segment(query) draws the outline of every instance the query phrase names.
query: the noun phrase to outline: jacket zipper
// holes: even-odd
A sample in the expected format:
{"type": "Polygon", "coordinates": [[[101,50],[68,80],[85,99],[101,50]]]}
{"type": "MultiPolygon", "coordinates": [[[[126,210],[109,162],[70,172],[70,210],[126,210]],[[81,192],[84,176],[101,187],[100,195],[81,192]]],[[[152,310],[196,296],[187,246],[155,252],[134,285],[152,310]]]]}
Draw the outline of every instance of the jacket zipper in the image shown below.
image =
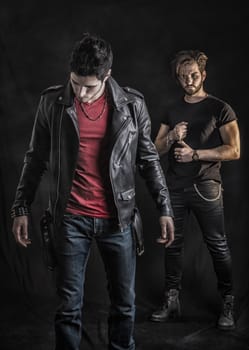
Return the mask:
{"type": "Polygon", "coordinates": [[[63,105],[60,117],[59,131],[58,154],[58,174],[56,190],[56,198],[53,210],[53,218],[55,222],[56,216],[56,209],[59,197],[59,188],[60,180],[61,162],[61,133],[62,121],[64,110],[64,105],[63,105]]]}
{"type": "MultiPolygon", "coordinates": [[[[117,209],[118,218],[119,226],[122,233],[123,230],[122,225],[121,223],[119,207],[117,204],[117,198],[112,179],[111,172],[110,173],[110,180],[112,188],[115,205],[117,209]]],[[[130,120],[130,117],[129,119],[127,118],[122,125],[117,135],[116,140],[114,144],[112,149],[112,153],[110,158],[109,167],[111,170],[111,167],[115,166],[115,163],[112,164],[113,151],[118,140],[119,136],[130,120]]]]}
{"type": "Polygon", "coordinates": [[[128,139],[126,143],[125,142],[125,146],[120,154],[116,163],[119,167],[121,163],[124,158],[125,155],[129,147],[131,141],[132,135],[132,134],[133,133],[129,132],[128,139]]]}

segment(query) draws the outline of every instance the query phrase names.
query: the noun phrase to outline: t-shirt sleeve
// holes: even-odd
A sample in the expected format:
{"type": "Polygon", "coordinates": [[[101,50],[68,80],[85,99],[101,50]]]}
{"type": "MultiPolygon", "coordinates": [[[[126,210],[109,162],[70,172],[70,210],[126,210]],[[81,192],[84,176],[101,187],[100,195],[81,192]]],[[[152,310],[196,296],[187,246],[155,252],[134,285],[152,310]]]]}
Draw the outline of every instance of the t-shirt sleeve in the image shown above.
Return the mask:
{"type": "Polygon", "coordinates": [[[220,127],[232,121],[237,120],[237,116],[236,116],[235,112],[229,104],[225,103],[222,109],[221,110],[217,123],[217,126],[220,127]]]}
{"type": "Polygon", "coordinates": [[[166,125],[170,125],[169,117],[169,113],[167,112],[165,112],[163,117],[162,117],[160,121],[162,125],[163,124],[166,125]]]}

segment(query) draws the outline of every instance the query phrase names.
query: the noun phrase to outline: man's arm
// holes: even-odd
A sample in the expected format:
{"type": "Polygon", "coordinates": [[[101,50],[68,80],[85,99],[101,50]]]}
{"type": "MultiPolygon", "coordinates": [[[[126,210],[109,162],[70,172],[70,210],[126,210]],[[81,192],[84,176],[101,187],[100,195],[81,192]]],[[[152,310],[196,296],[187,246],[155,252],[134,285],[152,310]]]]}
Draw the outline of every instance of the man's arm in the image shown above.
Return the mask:
{"type": "Polygon", "coordinates": [[[156,149],[155,145],[152,141],[151,136],[151,121],[144,100],[140,100],[141,106],[138,107],[139,111],[137,116],[138,126],[138,132],[137,161],[136,159],[139,172],[141,176],[145,181],[146,185],[156,204],[157,208],[162,216],[173,216],[173,212],[171,206],[170,199],[166,182],[161,166],[160,161],[159,155],[156,149]]]}
{"type": "Polygon", "coordinates": [[[36,114],[36,115],[31,138],[28,150],[25,155],[23,167],[19,182],[17,188],[14,202],[11,209],[11,215],[14,220],[13,221],[12,231],[14,235],[16,242],[26,248],[31,242],[28,236],[28,217],[30,213],[30,206],[34,199],[35,195],[43,174],[46,170],[49,156],[50,139],[49,128],[46,121],[43,101],[42,97],[36,114]]]}
{"type": "Polygon", "coordinates": [[[171,131],[169,127],[169,126],[165,124],[161,124],[161,125],[155,140],[155,145],[160,156],[161,156],[168,152],[174,142],[181,140],[182,140],[186,137],[187,133],[187,122],[184,122],[184,121],[177,124],[176,125],[171,131]]]}
{"type": "Polygon", "coordinates": [[[219,129],[223,145],[211,149],[195,150],[185,143],[186,142],[180,141],[179,143],[181,147],[175,149],[175,157],[178,162],[191,162],[193,159],[193,152],[197,153],[197,157],[201,160],[206,161],[224,161],[235,160],[240,158],[240,135],[237,121],[234,120],[220,127],[219,129]]]}
{"type": "Polygon", "coordinates": [[[160,162],[159,155],[154,144],[151,139],[151,121],[144,101],[142,101],[140,112],[138,116],[139,138],[138,142],[137,161],[138,166],[141,176],[145,179],[147,187],[153,198],[160,213],[160,218],[159,220],[161,228],[161,236],[157,242],[164,244],[166,247],[171,244],[174,238],[174,233],[173,212],[170,201],[170,198],[165,178],[160,162]]]}
{"type": "Polygon", "coordinates": [[[14,202],[13,204],[11,213],[12,217],[23,216],[28,215],[30,211],[30,206],[33,201],[42,177],[47,168],[49,158],[50,146],[50,132],[46,116],[43,97],[42,97],[39,104],[34,123],[29,148],[25,155],[22,171],[17,188],[14,202]]]}
{"type": "Polygon", "coordinates": [[[199,150],[198,153],[200,160],[213,161],[213,160],[224,161],[235,160],[240,158],[240,137],[238,125],[237,121],[233,121],[228,123],[220,127],[219,131],[223,142],[223,145],[213,149],[205,150],[199,150]]]}

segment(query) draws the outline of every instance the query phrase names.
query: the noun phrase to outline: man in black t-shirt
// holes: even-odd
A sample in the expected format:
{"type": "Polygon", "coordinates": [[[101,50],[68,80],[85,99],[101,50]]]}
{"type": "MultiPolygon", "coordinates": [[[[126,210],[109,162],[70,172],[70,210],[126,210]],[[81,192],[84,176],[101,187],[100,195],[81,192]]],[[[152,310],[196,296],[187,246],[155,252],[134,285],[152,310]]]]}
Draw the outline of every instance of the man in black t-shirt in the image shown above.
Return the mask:
{"type": "Polygon", "coordinates": [[[160,155],[168,154],[167,181],[169,187],[172,206],[174,211],[175,231],[175,239],[171,246],[165,249],[165,293],[164,302],[161,308],[153,312],[151,316],[152,321],[161,322],[165,321],[171,317],[180,314],[179,293],[183,268],[184,217],[186,213],[193,212],[196,217],[202,231],[204,239],[212,258],[217,279],[219,291],[223,301],[222,310],[217,323],[218,327],[225,330],[234,328],[235,324],[233,316],[233,302],[231,257],[224,228],[224,218],[222,194],[222,181],[220,173],[221,162],[240,158],[240,139],[237,118],[232,108],[225,102],[205,92],[203,84],[206,77],[206,69],[207,56],[202,52],[195,50],[179,51],[172,63],[173,72],[184,93],[184,97],[168,107],[155,141],[156,146],[160,155]]]}

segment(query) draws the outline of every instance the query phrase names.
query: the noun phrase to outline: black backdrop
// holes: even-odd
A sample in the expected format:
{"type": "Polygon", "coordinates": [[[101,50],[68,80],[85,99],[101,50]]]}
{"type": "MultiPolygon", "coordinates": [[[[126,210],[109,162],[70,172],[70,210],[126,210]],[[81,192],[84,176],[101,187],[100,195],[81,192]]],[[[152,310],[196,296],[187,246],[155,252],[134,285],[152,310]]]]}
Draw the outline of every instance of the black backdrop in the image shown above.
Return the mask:
{"type": "MultiPolygon", "coordinates": [[[[38,223],[39,217],[46,206],[47,194],[46,177],[42,183],[33,207],[31,238],[34,243],[26,250],[17,247],[11,233],[10,207],[12,203],[24,156],[28,144],[40,92],[47,86],[64,83],[68,76],[68,59],[74,43],[85,30],[99,34],[111,42],[114,54],[113,75],[121,85],[136,88],[144,94],[152,120],[152,139],[156,134],[166,104],[180,93],[170,75],[168,64],[173,53],[179,49],[196,48],[203,50],[209,56],[206,86],[207,91],[229,102],[237,112],[241,134],[242,151],[240,160],[223,164],[226,227],[234,263],[234,276],[238,323],[243,328],[248,322],[249,267],[248,246],[248,172],[247,168],[248,156],[246,135],[248,128],[248,92],[246,88],[249,72],[246,52],[248,11],[237,2],[220,7],[214,2],[118,1],[37,2],[33,1],[15,3],[1,1],[0,23],[1,75],[0,85],[1,97],[0,152],[1,156],[0,181],[1,210],[0,233],[0,246],[2,294],[51,298],[54,294],[54,275],[44,267],[38,223]]],[[[158,217],[154,205],[142,180],[138,177],[137,182],[138,188],[137,199],[144,222],[145,254],[138,259],[137,274],[137,298],[138,308],[148,310],[160,301],[163,285],[163,249],[154,242],[159,233],[158,217]]],[[[185,264],[183,281],[185,305],[191,305],[193,311],[212,315],[216,310],[218,301],[213,267],[195,220],[191,218],[186,226],[185,264]]],[[[96,248],[93,247],[87,273],[86,302],[97,302],[105,304],[108,300],[103,269],[96,248]]],[[[162,159],[163,168],[166,160],[162,159]]]]}

